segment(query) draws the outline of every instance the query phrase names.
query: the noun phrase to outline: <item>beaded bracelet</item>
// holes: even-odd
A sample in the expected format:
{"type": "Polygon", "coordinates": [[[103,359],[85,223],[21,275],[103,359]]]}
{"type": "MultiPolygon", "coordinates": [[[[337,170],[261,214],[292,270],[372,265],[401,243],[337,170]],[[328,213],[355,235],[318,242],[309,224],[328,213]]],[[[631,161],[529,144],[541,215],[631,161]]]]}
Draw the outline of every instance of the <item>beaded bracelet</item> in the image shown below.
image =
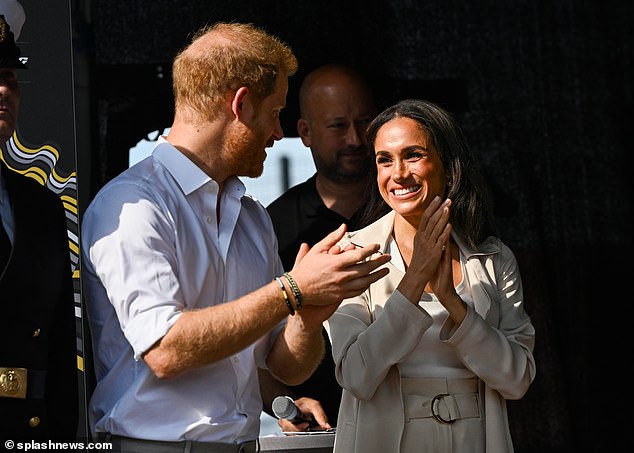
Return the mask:
{"type": "Polygon", "coordinates": [[[288,297],[287,291],[286,290],[280,278],[279,277],[275,277],[275,279],[281,288],[284,299],[285,302],[288,308],[291,315],[292,317],[295,313],[295,311],[292,306],[288,297]]]}
{"type": "Polygon", "coordinates": [[[298,311],[302,309],[303,305],[303,296],[297,284],[290,274],[287,272],[282,275],[287,279],[290,286],[295,299],[296,305],[296,310],[298,311]]]}

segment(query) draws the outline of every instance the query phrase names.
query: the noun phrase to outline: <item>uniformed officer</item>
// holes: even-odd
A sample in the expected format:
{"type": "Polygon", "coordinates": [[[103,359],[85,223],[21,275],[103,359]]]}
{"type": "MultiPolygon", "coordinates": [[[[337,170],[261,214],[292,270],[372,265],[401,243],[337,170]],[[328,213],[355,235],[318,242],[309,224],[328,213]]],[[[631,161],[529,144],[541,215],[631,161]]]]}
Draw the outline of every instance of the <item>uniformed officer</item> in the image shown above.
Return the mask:
{"type": "MultiPolygon", "coordinates": [[[[77,436],[78,400],[75,321],[71,270],[65,216],[59,197],[32,179],[13,172],[0,158],[0,337],[0,441],[71,441],[77,436]]],[[[15,130],[20,99],[17,71],[26,67],[20,60],[20,51],[15,42],[14,35],[18,36],[25,19],[23,7],[15,0],[0,0],[0,144],[5,157],[5,145],[15,130]]]]}

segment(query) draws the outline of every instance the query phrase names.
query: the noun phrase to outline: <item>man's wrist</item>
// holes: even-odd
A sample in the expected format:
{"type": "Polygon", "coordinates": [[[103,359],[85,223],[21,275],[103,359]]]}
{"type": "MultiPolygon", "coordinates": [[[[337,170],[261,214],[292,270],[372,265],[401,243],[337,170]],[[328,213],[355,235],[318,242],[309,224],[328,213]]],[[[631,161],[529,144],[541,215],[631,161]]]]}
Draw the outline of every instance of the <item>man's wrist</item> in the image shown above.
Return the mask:
{"type": "Polygon", "coordinates": [[[300,290],[298,285],[294,279],[289,272],[284,272],[283,276],[287,281],[291,289],[295,303],[295,310],[300,311],[303,306],[303,295],[300,290]]]}

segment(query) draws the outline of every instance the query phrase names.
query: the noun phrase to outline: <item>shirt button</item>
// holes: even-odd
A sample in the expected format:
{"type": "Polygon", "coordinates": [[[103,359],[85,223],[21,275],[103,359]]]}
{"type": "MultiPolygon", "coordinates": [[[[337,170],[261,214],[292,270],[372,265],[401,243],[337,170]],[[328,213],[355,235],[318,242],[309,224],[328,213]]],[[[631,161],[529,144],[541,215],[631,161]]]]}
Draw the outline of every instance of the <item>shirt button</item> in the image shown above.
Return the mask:
{"type": "Polygon", "coordinates": [[[36,416],[33,416],[29,421],[29,426],[32,428],[36,428],[40,423],[40,418],[36,416]]]}
{"type": "Polygon", "coordinates": [[[232,358],[233,362],[235,363],[239,363],[240,361],[239,357],[235,356],[233,357],[232,358]]]}

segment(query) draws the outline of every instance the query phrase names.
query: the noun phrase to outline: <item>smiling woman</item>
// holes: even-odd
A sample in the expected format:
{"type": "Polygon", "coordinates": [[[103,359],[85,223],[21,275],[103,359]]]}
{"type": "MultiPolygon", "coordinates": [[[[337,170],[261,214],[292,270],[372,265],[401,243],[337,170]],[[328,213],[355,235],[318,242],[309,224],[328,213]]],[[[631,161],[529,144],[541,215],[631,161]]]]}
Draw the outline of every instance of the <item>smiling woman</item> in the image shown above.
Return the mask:
{"type": "Polygon", "coordinates": [[[377,181],[380,193],[389,206],[405,218],[413,217],[412,222],[418,224],[425,209],[435,197],[445,197],[445,177],[442,163],[429,133],[413,119],[403,117],[393,119],[378,132],[375,140],[377,171],[377,181]]]}
{"type": "Polygon", "coordinates": [[[406,100],[380,113],[368,127],[368,140],[375,153],[376,170],[375,201],[390,211],[360,231],[349,233],[340,246],[381,243],[380,253],[391,255],[390,274],[357,297],[345,300],[327,322],[338,380],[343,389],[334,452],[395,452],[434,451],[513,452],[506,413],[506,399],[521,399],[535,377],[534,328],[524,309],[520,273],[513,253],[492,233],[485,194],[471,153],[458,126],[444,110],[426,101],[406,100]]]}
{"type": "MultiPolygon", "coordinates": [[[[400,164],[412,169],[413,162],[419,162],[416,166],[421,172],[420,165],[430,170],[433,159],[440,159],[441,168],[438,170],[438,162],[433,163],[435,170],[444,173],[435,183],[444,185],[444,189],[434,195],[452,200],[451,217],[452,226],[470,246],[474,246],[495,232],[488,190],[479,172],[478,164],[473,155],[460,128],[449,114],[437,105],[425,101],[405,100],[387,109],[376,118],[368,128],[368,139],[375,145],[376,167],[372,169],[377,179],[382,167],[391,168],[391,156],[387,149],[382,149],[383,141],[386,147],[399,141],[403,148],[401,158],[408,153],[407,160],[400,164]],[[378,141],[379,131],[384,140],[378,141]],[[402,144],[406,140],[411,140],[408,145],[402,144]]],[[[388,199],[381,194],[381,184],[379,180],[379,184],[372,186],[365,214],[365,218],[375,220],[392,207],[388,199]]],[[[393,174],[393,182],[402,180],[402,175],[393,174]]],[[[420,173],[417,177],[407,174],[411,181],[420,180],[420,173]]],[[[425,205],[434,197],[426,197],[425,205]]]]}

